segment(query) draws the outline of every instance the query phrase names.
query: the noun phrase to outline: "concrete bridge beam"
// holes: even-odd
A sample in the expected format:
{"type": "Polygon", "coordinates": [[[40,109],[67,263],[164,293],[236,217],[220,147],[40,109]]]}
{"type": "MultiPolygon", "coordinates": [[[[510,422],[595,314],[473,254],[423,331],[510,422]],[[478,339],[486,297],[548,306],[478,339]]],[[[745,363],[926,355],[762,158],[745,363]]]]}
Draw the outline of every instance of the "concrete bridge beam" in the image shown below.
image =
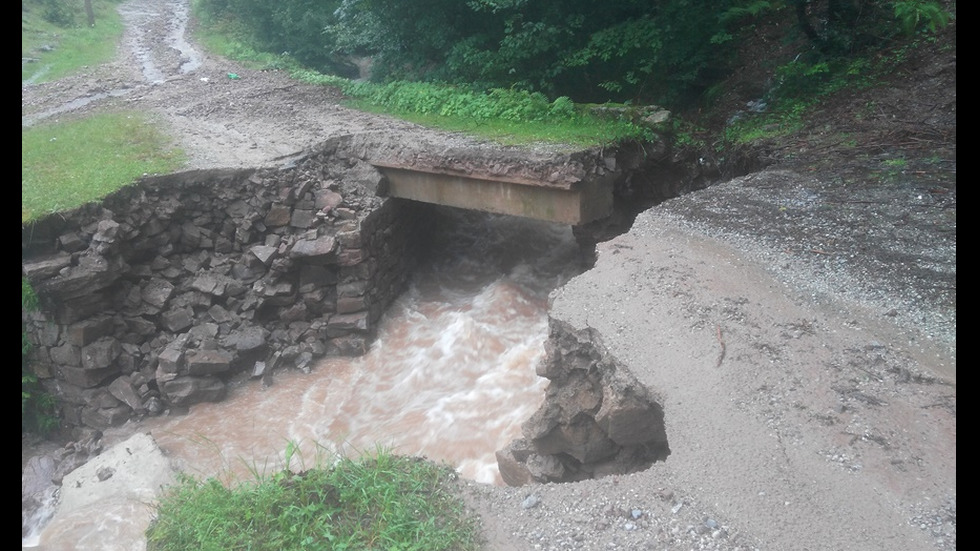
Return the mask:
{"type": "Polygon", "coordinates": [[[382,172],[388,181],[387,196],[487,212],[525,217],[572,225],[579,225],[609,216],[612,212],[613,199],[611,177],[581,180],[570,184],[558,185],[513,178],[443,172],[375,162],[371,163],[382,172]]]}

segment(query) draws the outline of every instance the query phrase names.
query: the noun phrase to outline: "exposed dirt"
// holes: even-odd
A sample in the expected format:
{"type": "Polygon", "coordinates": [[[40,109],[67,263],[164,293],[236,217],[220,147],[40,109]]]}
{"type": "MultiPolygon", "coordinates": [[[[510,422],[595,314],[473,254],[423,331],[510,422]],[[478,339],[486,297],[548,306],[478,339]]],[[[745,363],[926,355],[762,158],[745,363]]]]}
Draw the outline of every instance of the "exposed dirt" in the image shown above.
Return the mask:
{"type": "MultiPolygon", "coordinates": [[[[554,293],[553,315],[577,328],[595,327],[608,349],[663,400],[672,455],[643,473],[571,484],[499,489],[461,482],[460,489],[483,519],[489,549],[955,549],[956,341],[955,22],[933,43],[913,53],[888,86],[837,96],[800,133],[728,155],[728,170],[745,175],[745,166],[768,167],[668,202],[641,214],[630,232],[600,245],[597,267],[554,293]]],[[[190,155],[188,168],[271,165],[332,136],[366,132],[449,149],[476,143],[466,138],[343,107],[335,90],[298,84],[279,72],[251,70],[177,42],[186,2],[130,0],[122,6],[130,25],[118,61],[54,83],[22,86],[22,117],[25,125],[108,109],[135,109],[153,116],[190,155]]],[[[771,68],[748,50],[746,68],[705,123],[724,121],[760,96],[771,68]]],[[[759,52],[781,43],[776,29],[760,28],[759,52]]]]}

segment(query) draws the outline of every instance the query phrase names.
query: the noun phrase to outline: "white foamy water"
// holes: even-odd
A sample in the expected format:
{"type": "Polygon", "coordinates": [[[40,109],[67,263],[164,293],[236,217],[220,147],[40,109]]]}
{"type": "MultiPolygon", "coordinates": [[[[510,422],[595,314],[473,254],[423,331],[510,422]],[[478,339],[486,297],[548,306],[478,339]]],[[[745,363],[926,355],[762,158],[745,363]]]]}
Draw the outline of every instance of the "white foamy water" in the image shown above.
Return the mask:
{"type": "Polygon", "coordinates": [[[291,468],[310,466],[325,453],[361,454],[382,446],[401,454],[424,456],[455,465],[464,477],[488,483],[499,483],[494,453],[520,434],[520,424],[540,405],[546,381],[534,375],[534,366],[542,356],[547,327],[544,300],[502,277],[464,301],[454,297],[425,295],[416,286],[395,302],[384,317],[378,338],[366,356],[354,359],[329,359],[319,362],[308,375],[294,371],[278,374],[271,388],[251,383],[235,390],[225,402],[195,405],[188,415],[149,423],[158,445],[200,476],[224,476],[229,469],[239,476],[272,472],[282,467],[281,460],[289,441],[300,446],[291,468]]]}
{"type": "MultiPolygon", "coordinates": [[[[465,478],[492,484],[501,484],[494,453],[520,435],[520,425],[541,405],[547,380],[535,376],[535,366],[543,358],[547,329],[547,294],[579,271],[579,254],[570,228],[515,218],[468,214],[466,226],[436,246],[435,261],[420,269],[408,290],[391,305],[381,321],[377,338],[365,357],[323,359],[307,374],[294,370],[278,371],[270,388],[254,381],[234,388],[223,402],[194,405],[186,416],[149,419],[141,424],[181,469],[200,477],[217,477],[230,482],[282,470],[287,444],[299,446],[289,466],[297,471],[340,454],[356,455],[383,447],[401,454],[423,456],[453,465],[465,478]]],[[[106,540],[117,542],[142,537],[141,533],[109,535],[106,540]]]]}

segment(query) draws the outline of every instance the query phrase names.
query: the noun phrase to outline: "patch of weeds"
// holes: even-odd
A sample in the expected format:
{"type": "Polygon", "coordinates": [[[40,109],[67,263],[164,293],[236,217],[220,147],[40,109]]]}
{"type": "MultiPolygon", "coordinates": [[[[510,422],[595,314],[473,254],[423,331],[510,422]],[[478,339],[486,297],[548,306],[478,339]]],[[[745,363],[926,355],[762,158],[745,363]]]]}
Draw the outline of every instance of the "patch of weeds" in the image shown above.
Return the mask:
{"type": "Polygon", "coordinates": [[[670,124],[670,130],[673,137],[673,143],[676,147],[701,149],[706,147],[706,142],[698,135],[703,135],[704,131],[685,121],[678,119],[671,119],[670,124]]]}
{"type": "Polygon", "coordinates": [[[760,114],[740,119],[734,122],[725,129],[725,138],[728,143],[737,144],[746,144],[759,140],[775,138],[788,135],[798,131],[804,127],[805,121],[804,116],[811,105],[811,102],[799,100],[782,101],[769,113],[760,114]]]}
{"type": "Polygon", "coordinates": [[[877,114],[880,107],[877,101],[871,100],[867,100],[860,108],[856,110],[854,116],[855,120],[873,120],[877,114]]]}
{"type": "Polygon", "coordinates": [[[872,174],[876,175],[882,183],[891,184],[899,183],[904,175],[908,166],[908,161],[903,158],[882,160],[881,164],[885,170],[877,171],[872,171],[872,174]]]}
{"type": "MultiPolygon", "coordinates": [[[[31,353],[34,347],[28,338],[26,328],[22,321],[22,433],[33,433],[44,436],[52,432],[58,425],[55,398],[43,389],[31,365],[31,353]]],[[[28,280],[22,276],[22,319],[28,314],[38,309],[38,298],[33,288],[28,280]]]]}
{"type": "Polygon", "coordinates": [[[509,145],[538,142],[584,146],[609,144],[629,140],[653,140],[658,137],[653,130],[638,123],[629,116],[599,116],[587,105],[578,105],[565,96],[550,101],[543,94],[516,89],[494,89],[482,91],[447,84],[399,81],[382,84],[351,80],[306,69],[291,71],[291,77],[306,83],[338,87],[349,99],[349,104],[360,110],[388,114],[427,126],[477,135],[509,145]]]}
{"type": "Polygon", "coordinates": [[[948,25],[952,15],[944,9],[938,2],[927,0],[898,0],[893,3],[894,15],[903,33],[910,36],[917,32],[934,33],[948,25]]]}
{"type": "MultiPolygon", "coordinates": [[[[397,456],[384,449],[356,459],[341,458],[329,466],[321,465],[295,474],[287,469],[229,489],[215,478],[202,481],[185,474],[180,474],[176,484],[167,490],[157,508],[157,514],[147,531],[147,550],[152,551],[182,551],[188,549],[249,549],[255,551],[302,550],[476,550],[480,546],[478,520],[468,515],[461,500],[451,492],[449,484],[457,475],[451,467],[432,463],[420,458],[397,456]]],[[[287,447],[287,464],[293,455],[287,447]]]]}
{"type": "Polygon", "coordinates": [[[123,32],[122,19],[116,8],[119,2],[111,0],[92,0],[97,27],[89,27],[80,23],[85,16],[76,17],[75,10],[80,10],[80,3],[50,0],[25,0],[22,4],[22,60],[22,81],[33,83],[48,82],[76,72],[85,67],[98,65],[112,59],[116,53],[116,46],[123,32]]]}

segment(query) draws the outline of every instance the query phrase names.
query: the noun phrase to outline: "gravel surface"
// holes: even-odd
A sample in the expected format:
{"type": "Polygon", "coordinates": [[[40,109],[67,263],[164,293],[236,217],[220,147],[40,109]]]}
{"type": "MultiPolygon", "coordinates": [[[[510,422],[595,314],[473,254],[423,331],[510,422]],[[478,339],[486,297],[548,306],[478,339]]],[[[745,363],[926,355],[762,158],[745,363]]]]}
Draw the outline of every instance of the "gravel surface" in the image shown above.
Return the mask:
{"type": "MultiPolygon", "coordinates": [[[[952,78],[952,120],[940,117],[931,136],[947,150],[915,151],[921,163],[884,164],[913,150],[882,146],[868,157],[826,148],[830,138],[825,128],[772,148],[770,167],[664,203],[639,215],[629,232],[599,245],[597,265],[552,294],[552,316],[576,327],[598,329],[608,350],[657,396],[664,408],[671,456],[644,472],[576,483],[500,488],[459,480],[460,493],[483,520],[488,549],[924,550],[956,548],[955,163],[955,152],[955,47],[951,57],[936,57],[935,79],[952,78]]],[[[153,117],[190,155],[188,168],[271,165],[332,136],[376,133],[387,140],[428,141],[435,149],[467,147],[469,139],[342,107],[336,90],[299,84],[276,71],[255,71],[203,53],[185,40],[187,0],[127,0],[120,8],[130,26],[116,62],[55,83],[22,85],[22,125],[68,118],[103,109],[136,108],[153,117]]],[[[896,136],[875,127],[865,128],[871,144],[896,136]]],[[[943,105],[934,89],[929,101],[943,105]]]]}

